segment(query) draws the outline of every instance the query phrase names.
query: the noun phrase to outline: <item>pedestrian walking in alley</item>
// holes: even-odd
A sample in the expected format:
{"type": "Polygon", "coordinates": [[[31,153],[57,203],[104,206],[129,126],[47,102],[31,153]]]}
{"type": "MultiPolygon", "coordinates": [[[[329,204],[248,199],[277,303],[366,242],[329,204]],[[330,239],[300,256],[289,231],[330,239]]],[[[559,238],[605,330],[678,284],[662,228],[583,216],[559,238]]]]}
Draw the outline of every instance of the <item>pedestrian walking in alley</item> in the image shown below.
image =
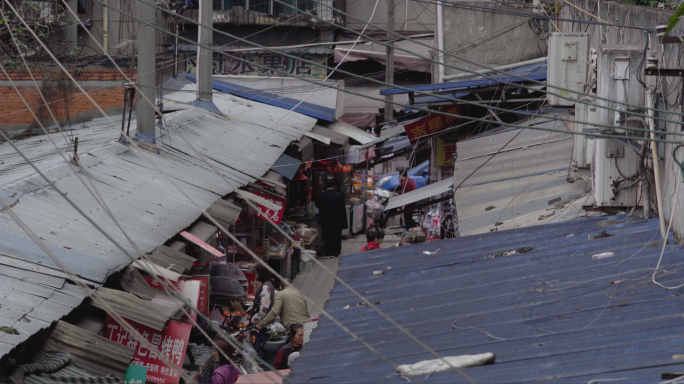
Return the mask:
{"type": "MultiPolygon", "coordinates": [[[[416,184],[414,180],[408,177],[407,170],[405,169],[399,169],[398,171],[400,179],[399,187],[402,194],[413,191],[417,189],[416,184]]],[[[404,222],[406,229],[414,228],[417,225],[413,219],[413,215],[415,203],[411,203],[404,207],[405,212],[403,213],[404,222]]]]}
{"type": "Polygon", "coordinates": [[[323,234],[324,252],[324,256],[333,257],[338,257],[341,252],[341,240],[343,224],[346,224],[346,214],[344,211],[344,201],[341,194],[335,191],[333,179],[332,180],[325,180],[325,191],[317,198],[316,205],[319,210],[318,222],[323,234]]]}
{"type": "MultiPolygon", "coordinates": [[[[340,193],[342,200],[342,206],[343,210],[341,214],[341,229],[342,231],[349,228],[346,205],[346,201],[344,191],[342,186],[342,182],[338,179],[333,179],[334,188],[336,192],[340,193]]],[[[338,242],[336,250],[339,250],[338,257],[341,252],[342,246],[342,236],[338,237],[338,242]]]]}

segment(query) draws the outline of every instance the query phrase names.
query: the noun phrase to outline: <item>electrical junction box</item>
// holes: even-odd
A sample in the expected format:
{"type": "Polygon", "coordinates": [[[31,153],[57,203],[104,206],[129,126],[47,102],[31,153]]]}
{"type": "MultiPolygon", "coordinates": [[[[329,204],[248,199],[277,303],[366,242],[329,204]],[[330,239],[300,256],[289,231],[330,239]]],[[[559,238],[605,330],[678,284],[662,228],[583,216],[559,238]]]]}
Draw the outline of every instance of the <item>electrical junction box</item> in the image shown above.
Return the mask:
{"type": "MultiPolygon", "coordinates": [[[[599,133],[620,136],[620,140],[610,139],[595,139],[594,155],[592,161],[592,172],[596,205],[600,207],[632,207],[637,205],[639,185],[638,181],[639,147],[632,140],[642,138],[641,134],[624,128],[645,128],[645,120],[627,113],[628,107],[624,103],[640,106],[645,106],[645,89],[637,82],[637,71],[643,56],[643,45],[601,45],[598,51],[597,95],[604,99],[597,99],[597,123],[603,125],[597,127],[599,133]],[[622,103],[610,102],[605,100],[615,100],[622,103]],[[618,110],[610,110],[602,107],[610,107],[618,110]]],[[[645,111],[638,109],[641,113],[645,111]]]]}
{"type": "MultiPolygon", "coordinates": [[[[548,40],[548,55],[547,84],[583,93],[587,78],[588,64],[590,58],[589,53],[589,37],[588,33],[567,33],[553,32],[548,40]]],[[[575,105],[574,101],[559,97],[559,95],[576,99],[581,96],[575,93],[560,90],[556,88],[547,87],[547,99],[550,106],[570,106],[575,105]]]]}

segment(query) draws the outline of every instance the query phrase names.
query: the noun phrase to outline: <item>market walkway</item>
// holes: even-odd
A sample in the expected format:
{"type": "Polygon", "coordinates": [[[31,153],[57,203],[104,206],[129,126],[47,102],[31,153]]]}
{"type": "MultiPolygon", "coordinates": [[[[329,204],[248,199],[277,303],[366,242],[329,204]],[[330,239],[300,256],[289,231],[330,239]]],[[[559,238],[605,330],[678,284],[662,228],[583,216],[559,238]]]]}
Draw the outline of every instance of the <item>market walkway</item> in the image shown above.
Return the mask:
{"type": "MultiPolygon", "coordinates": [[[[323,307],[330,297],[330,292],[334,285],[334,278],[326,272],[319,265],[314,263],[312,270],[299,273],[293,282],[294,286],[302,292],[306,296],[312,299],[314,303],[309,302],[309,311],[312,316],[320,316],[322,312],[323,307]]],[[[359,234],[347,240],[343,240],[342,245],[342,255],[356,253],[366,244],[365,234],[359,234]]],[[[328,259],[317,259],[324,265],[334,273],[337,273],[339,266],[339,258],[330,258],[328,259]]],[[[384,240],[383,246],[391,246],[399,241],[399,237],[394,235],[387,235],[384,240]]]]}

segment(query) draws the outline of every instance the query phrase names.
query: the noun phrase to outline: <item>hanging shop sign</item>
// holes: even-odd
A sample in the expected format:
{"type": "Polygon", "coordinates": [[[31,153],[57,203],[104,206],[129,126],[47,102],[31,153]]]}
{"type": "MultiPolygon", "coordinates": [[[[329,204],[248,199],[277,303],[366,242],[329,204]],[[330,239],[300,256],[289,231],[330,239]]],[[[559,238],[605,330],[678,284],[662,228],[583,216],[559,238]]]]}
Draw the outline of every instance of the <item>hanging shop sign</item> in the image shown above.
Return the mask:
{"type": "MultiPolygon", "coordinates": [[[[426,136],[436,133],[449,126],[456,118],[451,116],[447,116],[440,114],[433,114],[405,125],[405,129],[410,141],[413,143],[420,138],[426,136]]],[[[441,112],[459,115],[461,110],[459,105],[450,105],[440,108],[441,112]]]]}
{"type": "Polygon", "coordinates": [[[192,277],[192,280],[199,282],[199,294],[197,303],[196,308],[202,313],[208,316],[210,314],[209,307],[209,289],[210,275],[196,275],[192,277]]]}
{"type": "Polygon", "coordinates": [[[351,164],[347,164],[339,166],[331,165],[327,165],[326,168],[326,172],[331,173],[350,173],[352,168],[351,164]]]}
{"type": "Polygon", "coordinates": [[[456,143],[451,143],[445,142],[441,137],[437,139],[436,162],[436,166],[447,166],[451,167],[455,166],[453,157],[456,153],[456,143]]]}
{"type": "Polygon", "coordinates": [[[281,207],[277,212],[259,204],[257,218],[262,220],[267,221],[267,217],[271,219],[275,224],[280,224],[284,213],[285,209],[284,210],[286,200],[281,198],[270,195],[260,191],[249,191],[267,200],[280,207],[281,207]]]}
{"type": "Polygon", "coordinates": [[[109,315],[106,319],[106,337],[111,340],[135,350],[134,362],[132,364],[147,367],[146,381],[162,384],[177,384],[180,380],[179,371],[182,367],[191,330],[191,324],[184,324],[169,320],[161,332],[144,325],[126,319],[133,328],[156,349],[151,351],[134,336],[130,334],[109,315]],[[162,355],[175,365],[174,370],[162,361],[162,355]]]}

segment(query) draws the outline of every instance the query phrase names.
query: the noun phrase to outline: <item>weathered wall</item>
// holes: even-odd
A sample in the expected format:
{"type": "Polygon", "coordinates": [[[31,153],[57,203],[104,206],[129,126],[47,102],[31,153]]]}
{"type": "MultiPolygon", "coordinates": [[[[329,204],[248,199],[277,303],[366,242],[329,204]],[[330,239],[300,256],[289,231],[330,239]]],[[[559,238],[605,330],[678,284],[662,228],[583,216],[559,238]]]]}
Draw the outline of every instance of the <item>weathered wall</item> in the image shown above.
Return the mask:
{"type": "MultiPolygon", "coordinates": [[[[101,113],[97,109],[60,71],[52,69],[48,71],[34,69],[32,73],[36,79],[54,115],[64,123],[68,119],[72,124],[89,120],[96,117],[101,117],[101,113]]],[[[111,115],[121,112],[123,105],[123,77],[117,70],[105,69],[70,70],[70,72],[79,83],[99,105],[106,112],[111,115]]],[[[8,79],[0,73],[0,129],[9,130],[27,128],[34,120],[31,114],[8,79]]],[[[30,106],[34,113],[47,125],[54,125],[47,107],[43,102],[27,70],[8,70],[8,74],[30,106]]]]}
{"type": "MultiPolygon", "coordinates": [[[[546,55],[546,42],[537,35],[527,23],[534,14],[529,17],[525,17],[475,10],[466,10],[459,8],[443,6],[444,32],[444,47],[446,52],[465,57],[472,61],[489,66],[497,66],[539,58],[546,55]]],[[[458,3],[502,10],[510,10],[518,12],[530,12],[523,8],[486,2],[458,3]]],[[[472,70],[482,70],[480,66],[466,63],[449,56],[445,56],[445,63],[472,70]]],[[[445,66],[445,75],[459,74],[463,71],[445,66]]]]}
{"type": "MultiPolygon", "coordinates": [[[[597,16],[608,23],[649,28],[666,24],[673,12],[665,10],[612,3],[598,2],[590,0],[569,0],[574,4],[597,16]]],[[[681,183],[679,167],[674,164],[672,153],[674,145],[666,144],[661,179],[663,186],[662,196],[665,213],[660,215],[668,222],[672,219],[672,229],[679,239],[684,238],[684,215],[679,214],[684,206],[684,187],[680,187],[676,196],[675,192],[677,185],[681,183]],[[671,217],[670,213],[675,201],[679,201],[677,211],[671,217]]],[[[560,31],[585,31],[590,33],[590,48],[595,48],[601,44],[634,44],[645,45],[646,37],[644,31],[622,27],[613,27],[564,22],[559,22],[560,31]]],[[[661,68],[683,68],[682,57],[683,49],[682,44],[661,45],[654,33],[650,33],[651,51],[661,60],[661,68]]],[[[665,95],[668,103],[667,110],[679,113],[683,112],[682,103],[682,78],[662,78],[658,90],[665,95]]],[[[559,17],[596,21],[597,20],[573,7],[564,4],[559,17]]],[[[667,132],[682,132],[682,124],[666,123],[667,132]]],[[[684,28],[681,22],[671,34],[676,35],[684,35],[684,28]]],[[[682,141],[682,136],[667,135],[667,140],[682,141]]],[[[676,115],[666,115],[668,119],[681,121],[683,117],[676,115]]],[[[684,158],[684,151],[680,150],[679,156],[684,158]]]]}
{"type": "MultiPolygon", "coordinates": [[[[430,2],[421,2],[409,0],[395,0],[395,31],[418,32],[430,33],[436,30],[436,16],[434,3],[430,2]]],[[[385,27],[387,22],[387,2],[384,0],[380,0],[371,20],[375,1],[361,1],[347,0],[346,8],[345,12],[363,21],[354,20],[350,18],[346,17],[346,26],[352,29],[358,30],[362,30],[368,21],[373,24],[385,27]]],[[[367,33],[373,32],[372,26],[368,26],[367,33]]]]}

